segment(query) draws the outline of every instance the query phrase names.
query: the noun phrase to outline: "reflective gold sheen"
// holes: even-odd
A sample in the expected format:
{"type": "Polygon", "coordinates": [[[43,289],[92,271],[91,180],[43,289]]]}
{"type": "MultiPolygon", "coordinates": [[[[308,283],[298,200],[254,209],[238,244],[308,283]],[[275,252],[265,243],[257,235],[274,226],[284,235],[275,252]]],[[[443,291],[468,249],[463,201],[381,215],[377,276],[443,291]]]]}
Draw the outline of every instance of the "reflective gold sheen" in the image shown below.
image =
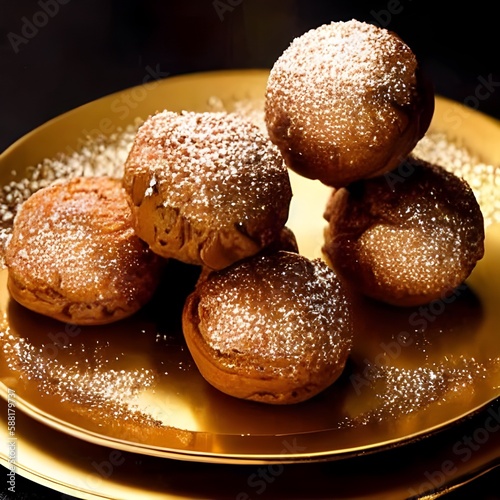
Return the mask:
{"type": "MultiPolygon", "coordinates": [[[[218,392],[200,376],[185,345],[180,328],[181,303],[198,278],[199,268],[171,262],[164,284],[152,302],[132,318],[108,326],[78,327],[50,320],[26,310],[10,299],[6,287],[6,270],[0,274],[0,311],[3,317],[0,338],[0,393],[6,399],[8,389],[16,390],[18,409],[40,423],[85,442],[85,446],[101,445],[129,453],[194,461],[239,464],[319,461],[357,456],[405,444],[454,424],[500,396],[500,270],[495,260],[500,251],[500,224],[492,222],[486,229],[486,253],[467,283],[454,294],[426,306],[412,309],[390,307],[362,299],[356,306],[356,331],[352,354],[342,377],[319,396],[300,404],[280,408],[236,399],[218,392]]],[[[23,177],[25,168],[61,153],[79,149],[87,133],[115,133],[161,109],[205,111],[223,106],[233,110],[236,103],[250,103],[248,107],[236,105],[259,119],[259,107],[263,102],[267,71],[253,70],[197,74],[171,78],[144,86],[141,93],[128,90],[100,99],[56,118],[28,134],[0,155],[0,184],[23,177]],[[140,96],[128,113],[117,113],[115,103],[125,94],[140,96]]],[[[429,133],[443,133],[451,141],[457,141],[491,165],[500,164],[500,126],[496,121],[449,100],[437,98],[435,115],[429,133]]],[[[310,257],[320,257],[325,223],[322,216],[330,188],[291,173],[293,196],[288,225],[296,234],[300,252],[310,257]]]]}

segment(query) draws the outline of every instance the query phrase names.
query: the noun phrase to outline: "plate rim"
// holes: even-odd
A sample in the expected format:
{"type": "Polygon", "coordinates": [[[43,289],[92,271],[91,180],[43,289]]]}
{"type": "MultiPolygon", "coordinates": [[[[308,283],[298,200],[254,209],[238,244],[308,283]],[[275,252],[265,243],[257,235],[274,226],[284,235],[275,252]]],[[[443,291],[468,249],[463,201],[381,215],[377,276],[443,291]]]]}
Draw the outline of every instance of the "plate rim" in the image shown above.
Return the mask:
{"type": "MultiPolygon", "coordinates": [[[[120,438],[106,436],[65,421],[31,404],[16,394],[16,408],[40,423],[48,426],[54,430],[85,441],[92,444],[118,450],[160,458],[174,459],[192,462],[200,462],[231,465],[240,464],[250,465],[304,463],[344,460],[390,450],[408,445],[437,434],[442,431],[456,426],[482,412],[495,401],[500,399],[500,395],[473,408],[473,409],[443,423],[437,424],[422,431],[409,434],[403,437],[341,450],[326,450],[321,452],[290,454],[221,453],[185,450],[179,450],[142,443],[133,443],[120,438]]],[[[299,437],[303,435],[328,433],[332,430],[324,430],[301,433],[293,433],[269,436],[265,435],[260,437],[286,438],[288,436],[299,437]]],[[[6,402],[9,388],[0,380],[0,397],[6,402]]],[[[194,435],[202,435],[204,432],[188,431],[194,435]]]]}
{"type": "MultiPolygon", "coordinates": [[[[79,437],[95,444],[117,447],[124,450],[157,456],[193,461],[205,461],[215,463],[285,463],[289,462],[334,460],[356,456],[362,453],[371,453],[406,444],[430,435],[457,423],[480,411],[495,399],[479,404],[472,409],[453,418],[420,431],[398,438],[342,450],[316,452],[293,455],[273,454],[224,454],[213,452],[168,449],[141,443],[134,443],[118,438],[103,435],[64,421],[31,404],[18,396],[17,399],[20,409],[39,421],[50,425],[55,429],[75,436],[75,432],[79,437]]],[[[133,86],[109,94],[76,107],[50,119],[18,139],[0,153],[0,167],[16,149],[29,142],[43,129],[50,128],[53,124],[66,119],[73,114],[79,113],[82,108],[91,108],[138,87],[133,86]]],[[[171,76],[160,81],[168,85],[174,82],[181,83],[186,80],[199,79],[240,78],[250,76],[264,78],[270,71],[266,69],[237,69],[189,73],[171,76]]],[[[471,109],[462,104],[445,97],[436,95],[436,102],[456,106],[468,116],[480,116],[496,127],[500,133],[500,122],[480,111],[471,109]]],[[[7,398],[8,386],[0,380],[0,394],[3,399],[7,398]]],[[[332,431],[324,429],[316,432],[319,434],[332,431]]],[[[291,433],[282,436],[297,436],[301,434],[291,433]]],[[[316,433],[314,430],[303,434],[316,433]]],[[[189,431],[196,435],[198,431],[189,431]]]]}

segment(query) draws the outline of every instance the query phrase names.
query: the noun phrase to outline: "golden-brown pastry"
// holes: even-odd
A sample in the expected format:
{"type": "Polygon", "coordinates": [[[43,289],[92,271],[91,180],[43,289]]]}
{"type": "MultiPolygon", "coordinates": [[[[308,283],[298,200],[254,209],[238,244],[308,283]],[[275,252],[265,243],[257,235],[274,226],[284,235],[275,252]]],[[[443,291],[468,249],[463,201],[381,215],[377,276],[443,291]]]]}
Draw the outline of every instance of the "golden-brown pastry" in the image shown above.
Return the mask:
{"type": "Polygon", "coordinates": [[[268,79],[265,106],[265,118],[270,137],[282,152],[289,167],[305,177],[317,179],[330,186],[341,187],[359,179],[375,176],[395,168],[410,152],[427,130],[434,111],[434,96],[432,87],[423,79],[416,57],[407,45],[394,33],[367,23],[352,20],[347,22],[334,22],[311,30],[294,40],[273,65],[268,79]]]}
{"type": "Polygon", "coordinates": [[[125,165],[124,184],[130,196],[137,234],[148,243],[153,251],[165,257],[171,257],[189,264],[203,265],[215,269],[220,269],[240,259],[255,254],[277,238],[287,220],[291,196],[291,187],[287,169],[278,150],[256,125],[238,115],[220,112],[185,112],[178,114],[167,110],[152,116],[140,127],[125,165]]]}
{"type": "Polygon", "coordinates": [[[251,257],[222,270],[211,273],[187,298],[183,313],[183,331],[190,352],[203,377],[216,388],[234,397],[273,404],[289,404],[307,400],[331,385],[343,371],[352,343],[351,303],[345,288],[334,272],[320,259],[312,261],[296,253],[283,251],[270,254],[266,253],[251,257]]]}
{"type": "MultiPolygon", "coordinates": [[[[285,226],[281,231],[279,237],[268,246],[262,249],[258,254],[273,253],[280,251],[286,251],[295,253],[299,253],[298,243],[296,237],[294,233],[289,227],[285,226]]],[[[207,278],[209,274],[217,271],[206,266],[203,266],[199,275],[198,280],[199,282],[207,278]]]]}
{"type": "Polygon", "coordinates": [[[276,240],[272,242],[266,247],[262,249],[262,253],[263,252],[273,253],[281,250],[295,253],[299,253],[299,249],[297,240],[295,235],[293,231],[288,226],[284,226],[280,232],[276,240]]]}
{"type": "Polygon", "coordinates": [[[443,298],[467,278],[484,252],[484,225],[481,210],[469,185],[463,180],[442,168],[410,157],[400,169],[404,176],[397,171],[375,178],[358,182],[347,187],[333,191],[325,213],[325,219],[329,222],[324,251],[332,265],[347,282],[367,296],[395,305],[412,306],[443,298]]]}
{"type": "Polygon", "coordinates": [[[28,309],[65,322],[84,325],[106,324],[126,317],[134,313],[151,298],[159,281],[163,260],[150,251],[134,232],[128,199],[120,180],[103,177],[84,177],[55,183],[34,193],[21,205],[14,222],[12,235],[6,250],[5,260],[9,271],[8,288],[13,298],[28,309]]]}

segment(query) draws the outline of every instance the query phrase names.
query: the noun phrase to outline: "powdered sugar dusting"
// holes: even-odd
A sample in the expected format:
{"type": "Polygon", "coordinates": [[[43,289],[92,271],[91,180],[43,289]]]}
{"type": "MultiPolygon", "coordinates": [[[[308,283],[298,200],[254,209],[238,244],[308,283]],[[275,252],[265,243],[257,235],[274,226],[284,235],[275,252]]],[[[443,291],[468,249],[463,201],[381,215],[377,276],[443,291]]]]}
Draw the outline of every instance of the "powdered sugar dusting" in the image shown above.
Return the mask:
{"type": "Polygon", "coordinates": [[[466,180],[473,191],[483,213],[485,228],[494,223],[500,223],[500,166],[495,166],[482,160],[478,155],[473,153],[463,144],[452,141],[442,132],[429,132],[417,145],[414,151],[415,155],[425,160],[442,166],[456,175],[466,180]]]}
{"type": "Polygon", "coordinates": [[[352,343],[351,307],[343,287],[332,270],[321,260],[310,261],[296,254],[280,252],[273,255],[255,257],[211,277],[199,286],[200,302],[198,308],[201,320],[199,328],[209,347],[215,351],[228,368],[237,369],[239,362],[252,364],[265,373],[293,378],[298,370],[307,370],[311,373],[317,373],[329,366],[333,368],[344,362],[352,343]]]}
{"type": "Polygon", "coordinates": [[[268,116],[272,124],[274,115],[279,116],[284,109],[286,114],[293,121],[290,125],[306,137],[314,137],[315,147],[327,148],[331,141],[338,147],[346,144],[352,147],[356,141],[368,140],[375,145],[380,139],[386,124],[397,120],[396,107],[408,105],[414,101],[415,93],[417,61],[410,49],[396,36],[384,29],[356,21],[330,23],[309,31],[294,40],[275,63],[271,71],[267,88],[268,116]]]}
{"type": "Polygon", "coordinates": [[[67,153],[61,153],[52,158],[46,158],[36,165],[30,165],[22,172],[13,172],[13,180],[1,187],[0,192],[0,266],[3,266],[3,254],[11,234],[13,221],[22,203],[38,190],[48,186],[58,179],[66,179],[81,176],[99,176],[103,175],[120,178],[123,172],[123,166],[134,137],[137,125],[131,125],[107,137],[103,135],[86,139],[78,150],[67,153]]]}
{"type": "Polygon", "coordinates": [[[17,215],[14,230],[5,255],[11,279],[22,289],[27,289],[42,301],[55,302],[62,308],[69,308],[67,314],[77,321],[81,314],[101,314],[94,311],[85,312],[87,308],[104,308],[107,314],[114,314],[117,309],[129,312],[130,307],[134,312],[151,294],[155,279],[150,276],[158,270],[157,260],[135,234],[126,195],[120,180],[107,177],[79,177],[70,180],[57,182],[33,194],[21,207],[17,215]]]}
{"type": "Polygon", "coordinates": [[[329,219],[330,227],[329,237],[325,249],[335,267],[343,272],[366,294],[393,303],[409,300],[428,302],[456,287],[466,279],[484,252],[484,236],[483,219],[480,208],[469,186],[455,175],[440,167],[412,158],[405,163],[412,174],[391,186],[389,178],[382,176],[364,181],[352,188],[347,188],[349,194],[342,198],[343,193],[335,192],[334,197],[338,208],[329,219]]]}
{"type": "Polygon", "coordinates": [[[288,207],[291,191],[288,175],[281,156],[278,151],[253,123],[235,113],[215,112],[196,113],[192,112],[174,113],[167,110],[152,116],[139,128],[138,133],[125,167],[125,184],[129,190],[136,177],[144,178],[147,186],[144,195],[149,196],[155,192],[160,192],[163,206],[176,208],[191,224],[222,227],[269,217],[272,212],[276,217],[283,212],[282,207],[288,207]]]}
{"type": "Polygon", "coordinates": [[[72,409],[97,421],[111,419],[130,420],[142,426],[160,427],[161,423],[139,410],[135,402],[142,392],[158,383],[158,373],[148,368],[124,369],[108,369],[110,362],[106,356],[108,347],[105,343],[87,346],[78,343],[59,346],[57,350],[64,350],[69,362],[64,363],[50,355],[50,351],[44,346],[38,347],[29,342],[29,340],[12,335],[8,328],[0,333],[0,343],[5,361],[9,369],[15,373],[20,382],[37,386],[40,394],[46,397],[56,396],[60,404],[71,405],[72,409]]]}
{"type": "Polygon", "coordinates": [[[208,101],[208,111],[215,112],[227,112],[239,114],[249,120],[255,125],[259,127],[262,133],[267,136],[267,127],[265,123],[264,110],[264,106],[265,100],[264,96],[258,98],[249,96],[243,99],[222,100],[219,96],[211,96],[208,101]]]}
{"type": "Polygon", "coordinates": [[[374,396],[374,403],[370,409],[349,416],[339,423],[339,428],[346,427],[355,427],[390,421],[395,423],[399,421],[412,422],[402,417],[417,416],[438,404],[444,407],[448,405],[459,405],[460,409],[467,400],[471,398],[483,379],[488,381],[488,375],[499,370],[500,361],[498,357],[482,362],[466,357],[455,357],[450,354],[445,361],[427,364],[423,366],[406,368],[390,366],[371,366],[371,379],[363,387],[363,393],[365,397],[374,396]]]}

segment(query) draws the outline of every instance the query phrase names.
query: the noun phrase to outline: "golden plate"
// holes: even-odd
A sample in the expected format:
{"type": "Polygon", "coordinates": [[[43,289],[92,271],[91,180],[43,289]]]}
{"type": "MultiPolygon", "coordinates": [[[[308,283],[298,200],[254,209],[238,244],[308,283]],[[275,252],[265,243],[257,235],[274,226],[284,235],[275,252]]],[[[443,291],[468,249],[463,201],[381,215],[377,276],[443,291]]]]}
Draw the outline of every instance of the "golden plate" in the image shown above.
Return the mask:
{"type": "MultiPolygon", "coordinates": [[[[401,309],[365,302],[358,312],[359,321],[352,356],[341,379],[314,399],[298,405],[277,407],[238,400],[220,393],[205,382],[196,369],[185,346],[180,328],[180,312],[183,300],[196,280],[198,269],[172,262],[169,270],[171,276],[150,304],[134,317],[107,327],[74,327],[29,312],[11,300],[6,289],[6,270],[0,274],[0,309],[2,313],[0,392],[5,399],[9,389],[15,390],[18,408],[43,424],[90,443],[132,453],[194,461],[247,464],[256,463],[320,461],[357,456],[406,444],[442,429],[478,411],[500,395],[500,315],[497,310],[500,297],[500,275],[494,259],[500,249],[499,224],[488,223],[486,254],[465,286],[451,298],[417,309],[401,309]]],[[[254,104],[262,101],[268,72],[252,70],[207,73],[175,77],[120,92],[83,106],[54,119],[16,142],[0,156],[0,185],[25,177],[27,168],[59,154],[79,152],[88,139],[98,143],[100,135],[115,136],[159,109],[210,111],[219,106],[259,116],[254,104]]],[[[438,97],[431,132],[459,142],[493,166],[500,161],[500,127],[497,122],[458,104],[438,97]]],[[[322,185],[291,174],[294,195],[288,225],[295,231],[301,252],[310,257],[320,256],[324,222],[321,216],[330,190],[322,185]]],[[[119,154],[107,162],[123,161],[119,154]]]]}
{"type": "MultiPolygon", "coordinates": [[[[469,483],[476,478],[500,465],[500,434],[496,417],[500,419],[500,399],[483,412],[426,439],[373,454],[333,461],[307,463],[269,464],[218,464],[164,459],[96,445],[50,428],[21,412],[16,413],[16,447],[18,454],[16,473],[53,490],[87,500],[103,499],[114,500],[180,500],[185,499],[250,500],[250,499],[323,500],[327,499],[400,500],[404,498],[432,500],[469,483]]],[[[9,442],[6,402],[0,401],[0,442],[9,442]]],[[[471,498],[478,498],[475,481],[467,487],[471,498]]],[[[4,446],[0,453],[0,464],[9,467],[4,446]]],[[[23,494],[19,480],[15,489],[23,494]]]]}

